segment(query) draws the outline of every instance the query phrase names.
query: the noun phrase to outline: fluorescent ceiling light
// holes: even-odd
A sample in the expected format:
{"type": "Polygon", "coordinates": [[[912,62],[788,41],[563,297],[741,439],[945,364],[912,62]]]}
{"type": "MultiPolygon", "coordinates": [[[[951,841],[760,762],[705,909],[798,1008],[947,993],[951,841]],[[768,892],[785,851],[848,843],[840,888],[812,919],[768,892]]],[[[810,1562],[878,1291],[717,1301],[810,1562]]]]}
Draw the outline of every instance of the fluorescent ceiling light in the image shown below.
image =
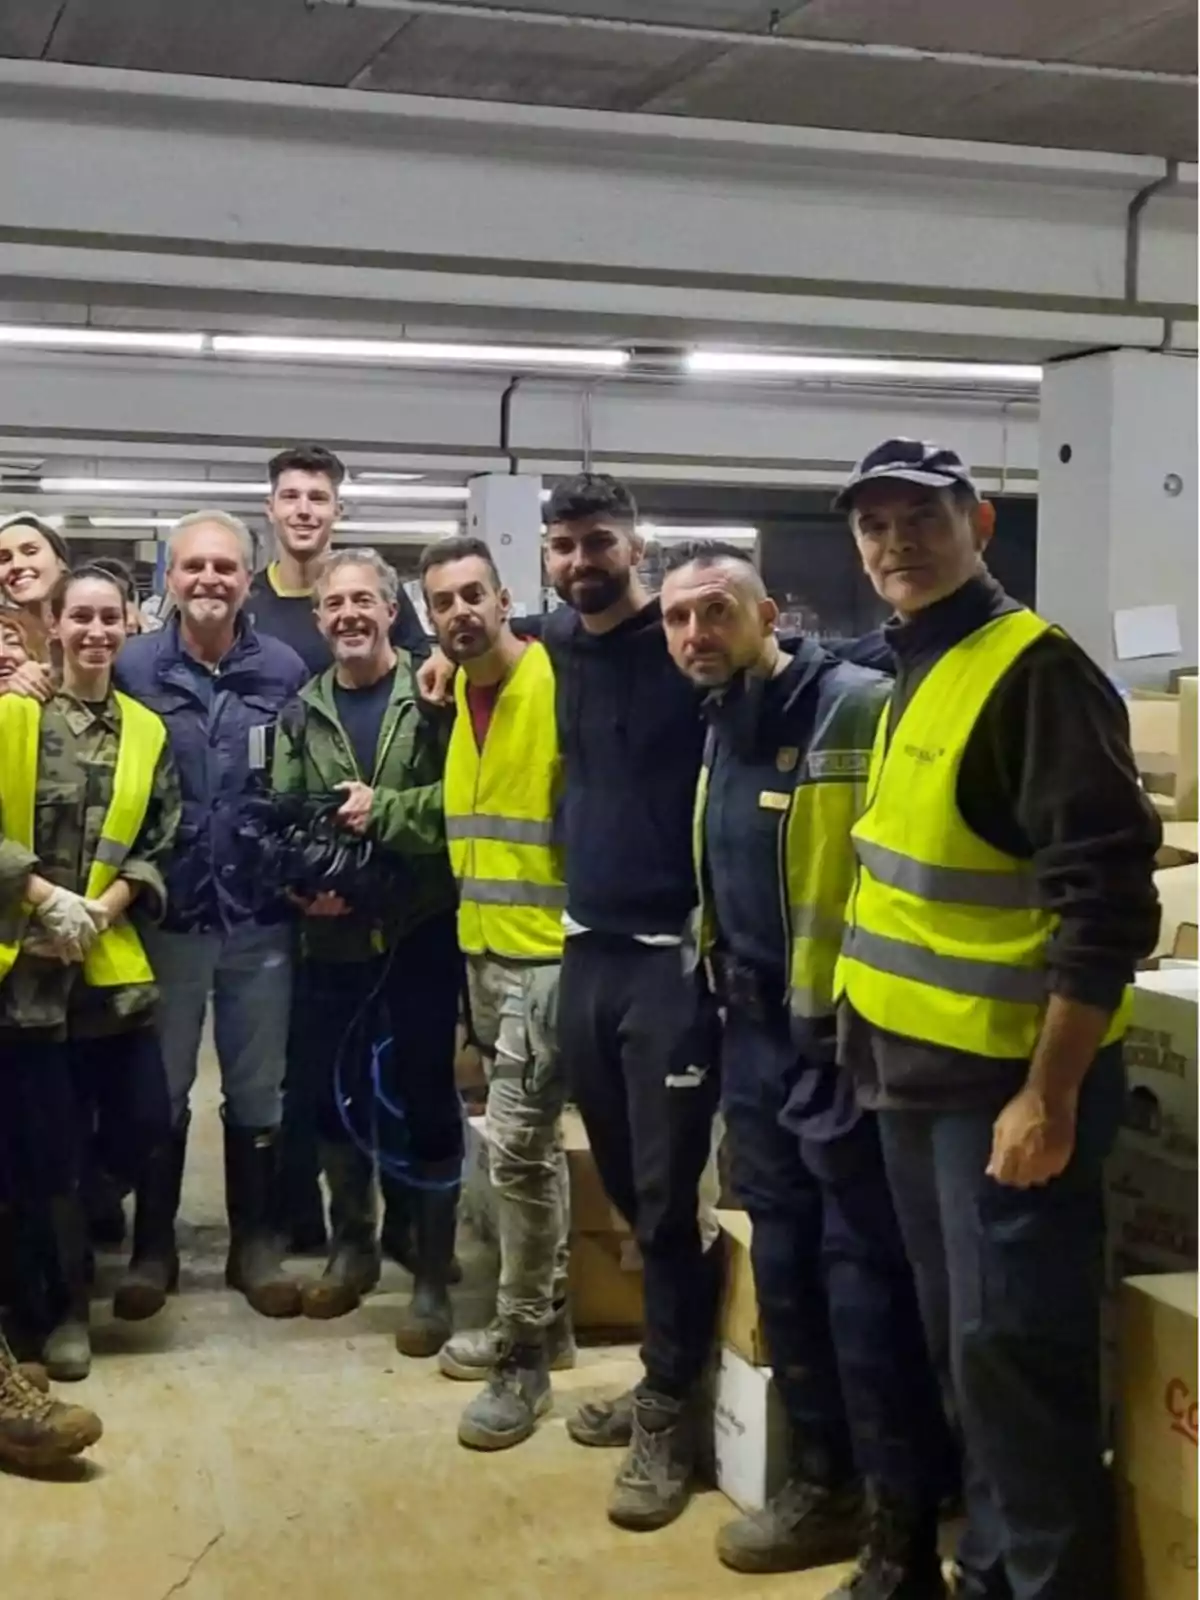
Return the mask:
{"type": "MultiPolygon", "coordinates": [[[[246,481],[146,479],[81,478],[44,478],[29,485],[45,494],[79,496],[119,496],[156,497],[162,500],[185,500],[258,499],[267,497],[270,488],[265,483],[246,481]]],[[[461,504],[467,502],[469,491],[465,486],[423,484],[366,484],[346,482],[340,490],[342,499],[430,504],[461,504]]],[[[9,491],[18,486],[9,484],[9,491]]]]}
{"type": "Polygon", "coordinates": [[[888,358],[812,356],[775,353],[695,350],[685,355],[684,370],[692,375],[834,377],[918,380],[972,384],[1005,383],[1035,387],[1041,384],[1042,368],[1036,365],[888,358]]]}
{"type": "Polygon", "coordinates": [[[280,358],[321,358],[338,360],[565,368],[621,369],[628,364],[629,354],[623,350],[542,346],[488,345],[415,341],[303,337],[213,335],[212,348],[217,355],[253,355],[280,358]]]}
{"type": "Polygon", "coordinates": [[[164,517],[106,516],[88,516],[87,525],[95,529],[142,530],[152,530],[173,528],[177,519],[164,517]]]}
{"type": "Polygon", "coordinates": [[[0,346],[51,349],[134,350],[200,354],[208,345],[208,336],[203,333],[39,326],[35,325],[0,325],[0,346]]]}

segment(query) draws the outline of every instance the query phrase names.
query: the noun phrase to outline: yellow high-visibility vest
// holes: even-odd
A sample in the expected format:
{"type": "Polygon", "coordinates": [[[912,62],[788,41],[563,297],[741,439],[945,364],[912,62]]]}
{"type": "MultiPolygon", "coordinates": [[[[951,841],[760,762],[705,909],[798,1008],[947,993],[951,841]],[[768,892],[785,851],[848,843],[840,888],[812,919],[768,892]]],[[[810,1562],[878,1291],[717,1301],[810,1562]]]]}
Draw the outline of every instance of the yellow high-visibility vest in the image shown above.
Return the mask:
{"type": "MultiPolygon", "coordinates": [[[[789,933],[788,1006],[793,1017],[812,1021],[834,1013],[834,974],[843,936],[845,907],[855,872],[851,829],[865,802],[867,778],[875,728],[890,691],[890,680],[847,663],[826,676],[820,685],[812,734],[807,749],[782,749],[777,753],[778,789],[764,790],[759,803],[779,813],[781,828],[779,858],[781,913],[789,933]]],[[[712,949],[717,932],[708,900],[704,857],[705,821],[712,750],[710,737],[702,764],[693,821],[693,848],[699,891],[699,952],[704,957],[712,949]]]]}
{"type": "MultiPolygon", "coordinates": [[[[141,830],[153,788],[155,772],[167,736],[160,717],[119,692],[115,696],[120,713],[120,732],[112,795],[84,888],[86,898],[96,898],[119,877],[120,869],[141,830]]],[[[8,695],[0,699],[0,833],[33,851],[41,711],[37,702],[22,696],[8,695]]],[[[99,936],[82,964],[85,982],[98,988],[151,983],[153,974],[136,930],[122,919],[99,936]]],[[[7,975],[19,954],[19,942],[0,946],[0,982],[7,975]]]]}
{"type": "MultiPolygon", "coordinates": [[[[858,865],[836,985],[857,1013],[878,1028],[908,1038],[987,1057],[1029,1059],[1037,1042],[1047,1002],[1046,949],[1060,918],[1041,907],[1032,863],[999,850],[971,832],[957,805],[957,780],[967,744],[984,706],[1006,672],[1052,625],[1025,609],[994,619],[948,651],[922,681],[888,738],[888,717],[882,717],[872,757],[867,809],[853,830],[858,865]]],[[[1128,990],[1103,1042],[1123,1036],[1132,996],[1128,990]]]]}
{"type": "Polygon", "coordinates": [[[464,952],[547,962],[561,958],[563,943],[562,914],[566,900],[561,851],[555,842],[555,813],[560,787],[560,760],[555,714],[555,682],[550,658],[540,643],[530,643],[501,687],[482,748],[478,749],[467,703],[465,673],[456,677],[457,714],[450,741],[444,778],[444,805],[450,862],[459,887],[458,937],[464,952]]]}

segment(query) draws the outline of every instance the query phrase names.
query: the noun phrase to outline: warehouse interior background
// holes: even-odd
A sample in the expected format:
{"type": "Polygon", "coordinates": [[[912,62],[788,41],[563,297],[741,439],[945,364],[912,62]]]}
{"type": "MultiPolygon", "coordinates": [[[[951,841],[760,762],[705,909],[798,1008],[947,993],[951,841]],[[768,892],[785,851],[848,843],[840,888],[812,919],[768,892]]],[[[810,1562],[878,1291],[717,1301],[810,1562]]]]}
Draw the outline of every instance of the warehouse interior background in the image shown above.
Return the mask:
{"type": "MultiPolygon", "coordinates": [[[[488,493],[503,478],[528,483],[532,510],[500,558],[524,608],[539,606],[537,495],[584,466],[628,479],[655,552],[692,530],[720,531],[754,547],[787,624],[825,635],[860,634],[882,618],[831,496],[856,459],[881,439],[903,434],[952,444],[999,510],[990,567],[1013,594],[1068,628],[1121,684],[1158,690],[1197,665],[1197,10],[1193,0],[511,0],[0,0],[0,515],[27,509],[59,521],[74,549],[125,555],[146,592],[161,583],[164,533],[185,511],[218,506],[248,519],[266,561],[265,462],[285,444],[319,441],[350,469],[339,543],[379,546],[409,578],[425,542],[472,522],[498,537],[488,493]]],[[[648,1545],[611,1535],[601,1509],[613,1463],[546,1428],[513,1462],[462,1458],[452,1435],[459,1394],[380,1356],[396,1313],[398,1274],[353,1323],[270,1326],[239,1314],[221,1287],[220,1135],[209,1073],[185,1193],[185,1290],[167,1328],[96,1328],[106,1453],[73,1487],[0,1479],[0,1566],[35,1600],[324,1598],[333,1571],[365,1597],[422,1587],[515,1600],[542,1594],[692,1600],[823,1596],[822,1579],[737,1580],[712,1558],[716,1495],[648,1545]],[[532,1506],[570,1539],[541,1540],[532,1506]]],[[[625,1386],[637,1370],[629,1351],[565,1376],[558,1409],[625,1386]]],[[[465,1249],[469,1313],[483,1314],[475,1258],[465,1249]]]]}

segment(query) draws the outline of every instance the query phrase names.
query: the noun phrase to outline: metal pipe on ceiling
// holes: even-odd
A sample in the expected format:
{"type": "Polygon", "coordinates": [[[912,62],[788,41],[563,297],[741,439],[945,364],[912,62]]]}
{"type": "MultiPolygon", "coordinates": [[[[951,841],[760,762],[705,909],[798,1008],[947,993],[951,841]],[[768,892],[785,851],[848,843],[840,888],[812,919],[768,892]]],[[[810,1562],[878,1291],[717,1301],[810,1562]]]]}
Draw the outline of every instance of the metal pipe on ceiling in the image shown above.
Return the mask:
{"type": "Polygon", "coordinates": [[[1124,286],[1126,302],[1131,305],[1136,304],[1139,298],[1141,251],[1141,219],[1150,200],[1175,188],[1179,181],[1180,163],[1177,158],[1167,158],[1164,174],[1147,184],[1134,195],[1127,209],[1124,286]]]}
{"type": "Polygon", "coordinates": [[[753,32],[722,28],[529,10],[518,7],[460,0],[305,0],[309,8],[334,5],[345,9],[384,10],[446,18],[502,21],[514,24],[621,34],[634,38],[667,38],[691,44],[714,44],[728,50],[745,47],[906,64],[919,62],[1019,73],[1175,87],[1197,87],[1200,77],[1194,74],[1090,63],[990,55],[977,52],[938,50],[904,45],[822,39],[774,32],[753,32]]]}

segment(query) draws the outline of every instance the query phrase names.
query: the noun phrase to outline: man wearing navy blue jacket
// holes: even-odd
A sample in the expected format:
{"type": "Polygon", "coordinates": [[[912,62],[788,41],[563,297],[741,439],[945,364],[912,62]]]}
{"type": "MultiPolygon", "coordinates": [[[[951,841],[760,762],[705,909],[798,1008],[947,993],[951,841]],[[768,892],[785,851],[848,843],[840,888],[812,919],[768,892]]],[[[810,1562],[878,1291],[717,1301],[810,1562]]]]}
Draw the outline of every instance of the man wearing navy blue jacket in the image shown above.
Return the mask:
{"type": "Polygon", "coordinates": [[[173,1143],[137,1194],[133,1261],[115,1299],[116,1315],[135,1321],[157,1306],[179,1272],[174,1230],[186,1144],[190,1102],[209,994],[213,997],[216,1048],[222,1077],[227,1209],[231,1239],[225,1279],[263,1316],[299,1315],[299,1286],[283,1273],[272,1224],[291,987],[291,930],[270,884],[265,882],[249,810],[254,795],[267,792],[274,725],[279,712],[309,677],[304,661],[287,644],[252,630],[241,614],[250,586],[252,544],[245,524],[221,511],[199,511],[183,518],[169,534],[167,584],[178,612],[164,631],[129,640],[117,662],[119,688],[155,711],[164,720],[183,789],[183,823],[167,875],[169,908],[163,927],[147,933],[147,949],[161,993],[158,1017],[175,1129],[173,1143]]]}

